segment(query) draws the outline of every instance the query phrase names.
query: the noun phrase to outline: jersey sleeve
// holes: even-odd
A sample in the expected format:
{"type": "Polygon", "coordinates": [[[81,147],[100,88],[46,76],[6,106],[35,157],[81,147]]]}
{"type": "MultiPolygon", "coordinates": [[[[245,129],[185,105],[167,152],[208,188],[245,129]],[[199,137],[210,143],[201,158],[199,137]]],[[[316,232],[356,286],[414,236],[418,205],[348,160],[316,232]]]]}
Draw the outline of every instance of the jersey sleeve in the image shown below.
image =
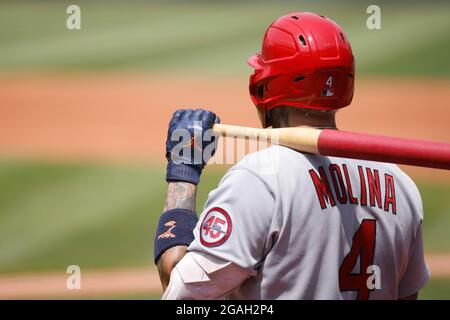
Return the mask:
{"type": "Polygon", "coordinates": [[[429,278],[429,272],[425,262],[423,245],[422,224],[420,223],[417,230],[415,238],[412,245],[408,264],[401,280],[399,284],[398,291],[398,298],[404,298],[419,292],[420,289],[425,285],[429,278]]]}
{"type": "Polygon", "coordinates": [[[194,231],[195,239],[189,247],[189,251],[196,252],[233,263],[247,271],[249,275],[255,275],[258,267],[262,261],[267,250],[268,237],[275,208],[275,196],[269,185],[260,177],[249,169],[243,168],[233,168],[227,172],[216,189],[210,193],[203,212],[194,231]]]}
{"type": "Polygon", "coordinates": [[[162,298],[164,300],[203,300],[222,299],[226,298],[228,294],[241,285],[249,276],[247,271],[231,262],[227,262],[211,256],[207,257],[199,253],[193,252],[188,252],[175,267],[172,271],[169,284],[162,298]]]}

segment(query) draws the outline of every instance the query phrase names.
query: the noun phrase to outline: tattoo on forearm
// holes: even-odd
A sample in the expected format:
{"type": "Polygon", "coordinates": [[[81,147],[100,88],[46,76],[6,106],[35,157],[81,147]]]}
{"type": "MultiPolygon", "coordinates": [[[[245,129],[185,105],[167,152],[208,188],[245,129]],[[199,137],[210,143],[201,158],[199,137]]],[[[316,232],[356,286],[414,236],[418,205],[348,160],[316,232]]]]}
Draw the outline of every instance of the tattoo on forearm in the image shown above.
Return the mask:
{"type": "Polygon", "coordinates": [[[197,186],[193,184],[184,182],[171,182],[168,187],[167,198],[165,207],[164,211],[171,210],[169,209],[179,208],[191,210],[195,212],[196,210],[196,194],[197,186]]]}
{"type": "MultiPolygon", "coordinates": [[[[167,197],[164,211],[177,208],[186,209],[196,212],[196,194],[197,186],[193,184],[184,182],[171,182],[168,186],[167,197]]],[[[176,246],[169,249],[161,256],[157,263],[158,270],[163,289],[164,291],[169,284],[171,271],[187,252],[187,246],[182,245],[176,246]]]]}

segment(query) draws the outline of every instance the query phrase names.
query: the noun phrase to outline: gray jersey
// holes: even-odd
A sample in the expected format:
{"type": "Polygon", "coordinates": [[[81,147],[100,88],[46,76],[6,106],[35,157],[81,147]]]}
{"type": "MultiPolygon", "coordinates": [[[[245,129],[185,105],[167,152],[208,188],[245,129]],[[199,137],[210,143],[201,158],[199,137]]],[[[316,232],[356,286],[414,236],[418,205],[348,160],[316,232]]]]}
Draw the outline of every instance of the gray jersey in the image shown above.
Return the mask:
{"type": "Polygon", "coordinates": [[[262,151],[249,155],[227,172],[217,189],[211,192],[194,233],[195,239],[189,248],[190,252],[209,261],[223,262],[218,272],[229,272],[220,281],[230,281],[233,277],[233,271],[222,266],[229,265],[238,266],[241,279],[227,294],[230,298],[245,299],[396,299],[416,293],[428,281],[428,272],[424,260],[421,222],[423,218],[421,197],[413,181],[395,165],[383,163],[305,154],[281,146],[274,146],[262,151]],[[247,275],[242,278],[242,269],[247,275]],[[275,166],[267,167],[268,162],[275,166]]]}

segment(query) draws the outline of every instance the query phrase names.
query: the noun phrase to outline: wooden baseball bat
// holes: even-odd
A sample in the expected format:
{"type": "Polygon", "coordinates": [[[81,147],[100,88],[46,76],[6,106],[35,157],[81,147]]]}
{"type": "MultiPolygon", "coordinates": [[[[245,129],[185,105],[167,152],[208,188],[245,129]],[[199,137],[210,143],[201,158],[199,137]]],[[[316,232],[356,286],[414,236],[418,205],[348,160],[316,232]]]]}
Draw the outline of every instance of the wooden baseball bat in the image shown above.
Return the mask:
{"type": "Polygon", "coordinates": [[[267,141],[271,143],[285,146],[303,152],[322,155],[394,163],[450,170],[450,143],[432,141],[401,138],[327,129],[318,129],[306,127],[297,127],[270,129],[263,129],[220,124],[216,124],[213,128],[214,133],[225,136],[267,141]]]}

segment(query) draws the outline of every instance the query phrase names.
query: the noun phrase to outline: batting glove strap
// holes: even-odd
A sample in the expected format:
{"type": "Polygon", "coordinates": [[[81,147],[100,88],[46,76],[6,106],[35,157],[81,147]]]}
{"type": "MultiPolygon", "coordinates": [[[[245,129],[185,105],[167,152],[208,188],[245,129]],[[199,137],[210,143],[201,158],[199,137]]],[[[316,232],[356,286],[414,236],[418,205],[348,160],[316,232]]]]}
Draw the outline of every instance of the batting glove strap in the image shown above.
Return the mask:
{"type": "Polygon", "coordinates": [[[201,166],[197,166],[182,164],[175,164],[169,161],[167,168],[167,173],[166,178],[167,182],[188,182],[196,185],[199,183],[202,170],[201,166]]]}
{"type": "Polygon", "coordinates": [[[180,245],[189,246],[194,239],[193,231],[198,221],[197,214],[193,211],[185,209],[173,209],[165,212],[161,215],[154,241],[154,261],[157,265],[158,260],[166,250],[172,247],[180,245]]]}

